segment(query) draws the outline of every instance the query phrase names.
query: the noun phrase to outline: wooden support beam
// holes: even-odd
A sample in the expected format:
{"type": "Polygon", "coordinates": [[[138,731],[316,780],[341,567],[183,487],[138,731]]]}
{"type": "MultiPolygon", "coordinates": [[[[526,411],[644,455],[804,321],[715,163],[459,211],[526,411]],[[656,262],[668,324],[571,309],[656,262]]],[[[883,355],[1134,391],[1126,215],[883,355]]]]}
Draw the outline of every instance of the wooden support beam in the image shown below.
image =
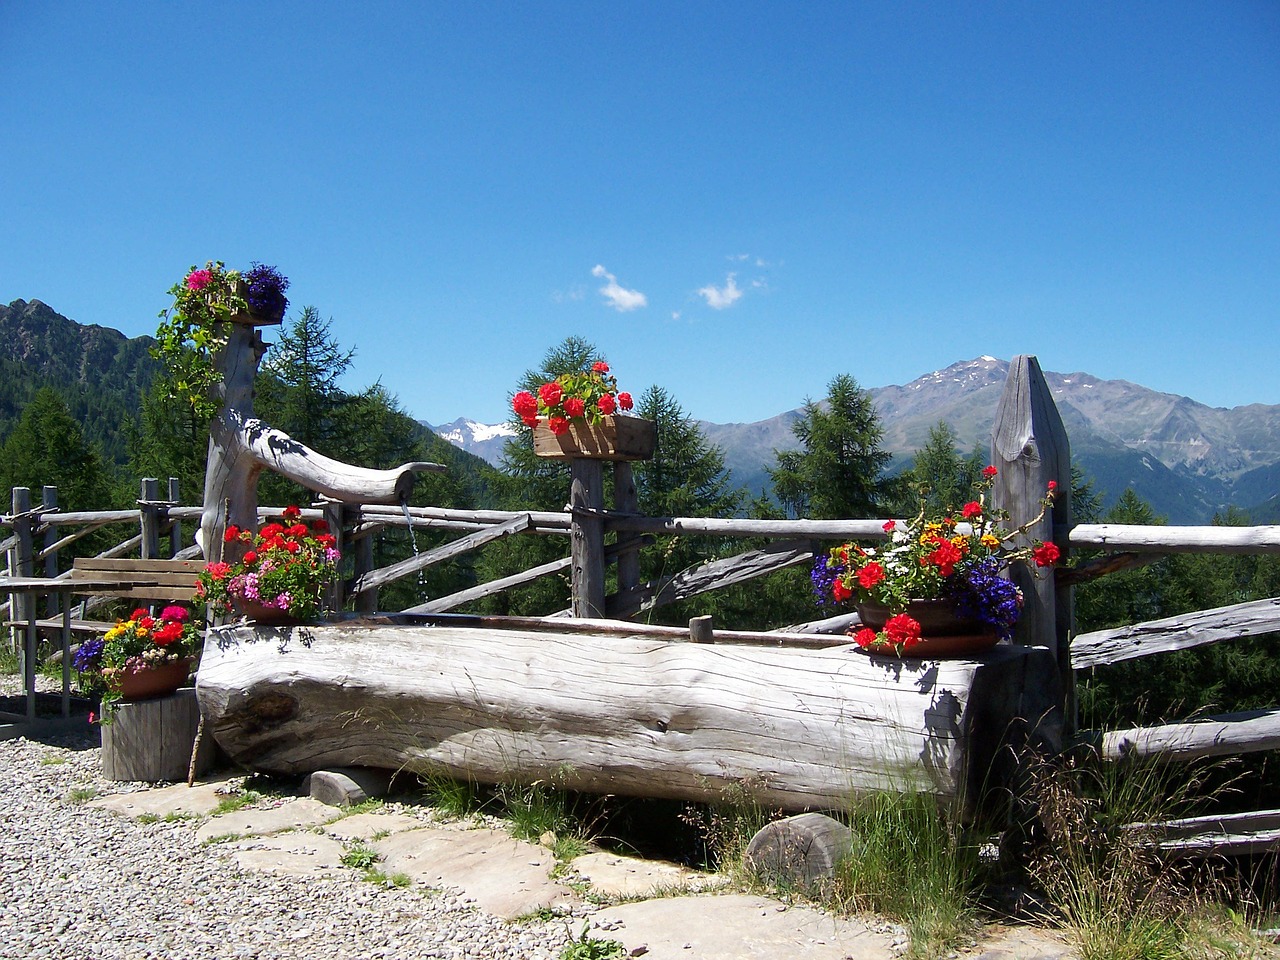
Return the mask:
{"type": "Polygon", "coordinates": [[[359,593],[378,588],[433,565],[474,550],[487,543],[528,529],[532,522],[527,515],[520,515],[505,523],[469,535],[427,552],[412,556],[393,565],[376,570],[357,578],[352,587],[352,592],[359,593]]]}
{"type": "Polygon", "coordinates": [[[1115,760],[1132,757],[1152,757],[1164,760],[1178,760],[1280,749],[1280,708],[1214,716],[1186,722],[1111,731],[1093,737],[1099,753],[1104,759],[1115,760]]]}

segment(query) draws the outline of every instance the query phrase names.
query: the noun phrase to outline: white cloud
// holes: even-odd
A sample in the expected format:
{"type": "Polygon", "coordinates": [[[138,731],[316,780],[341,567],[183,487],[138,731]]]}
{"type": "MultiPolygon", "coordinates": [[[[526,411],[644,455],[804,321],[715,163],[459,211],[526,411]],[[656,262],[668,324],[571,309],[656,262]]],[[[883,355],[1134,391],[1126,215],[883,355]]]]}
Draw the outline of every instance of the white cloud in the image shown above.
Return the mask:
{"type": "Polygon", "coordinates": [[[699,289],[697,293],[704,298],[708,306],[717,310],[722,310],[731,306],[742,297],[743,293],[737,286],[734,273],[729,273],[723,286],[717,288],[713,283],[699,289]]]}
{"type": "Polygon", "coordinates": [[[617,281],[615,276],[607,271],[604,266],[598,264],[592,270],[592,276],[606,280],[606,284],[599,288],[599,292],[604,296],[609,305],[620,312],[626,312],[647,306],[648,302],[645,295],[637,290],[630,290],[621,286],[617,281]]]}
{"type": "Polygon", "coordinates": [[[578,301],[585,299],[585,290],[582,286],[576,285],[566,291],[557,290],[552,293],[552,298],[554,302],[559,303],[578,301]]]}

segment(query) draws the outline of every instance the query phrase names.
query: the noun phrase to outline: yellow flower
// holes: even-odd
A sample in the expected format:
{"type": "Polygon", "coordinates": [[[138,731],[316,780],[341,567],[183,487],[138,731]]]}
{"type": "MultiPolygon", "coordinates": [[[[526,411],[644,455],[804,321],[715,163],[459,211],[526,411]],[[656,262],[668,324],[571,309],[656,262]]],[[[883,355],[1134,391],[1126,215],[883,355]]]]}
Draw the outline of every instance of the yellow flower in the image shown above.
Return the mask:
{"type": "Polygon", "coordinates": [[[989,533],[983,535],[980,540],[981,544],[988,549],[994,549],[1000,546],[1001,541],[997,537],[989,533]]]}

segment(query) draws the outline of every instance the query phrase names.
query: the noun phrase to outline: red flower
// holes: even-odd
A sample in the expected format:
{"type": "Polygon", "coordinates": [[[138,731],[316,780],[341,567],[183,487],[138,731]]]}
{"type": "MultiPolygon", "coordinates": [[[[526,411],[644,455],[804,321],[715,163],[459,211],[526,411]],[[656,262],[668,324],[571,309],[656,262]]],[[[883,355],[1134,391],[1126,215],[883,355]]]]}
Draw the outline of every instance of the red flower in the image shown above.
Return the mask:
{"type": "Polygon", "coordinates": [[[555,381],[551,381],[542,385],[538,392],[539,398],[544,406],[549,409],[559,405],[563,396],[563,389],[559,383],[555,381]]]}
{"type": "Polygon", "coordinates": [[[983,509],[981,503],[975,501],[971,501],[962,507],[962,514],[964,518],[970,520],[982,515],[983,509]]]}
{"type": "Polygon", "coordinates": [[[847,600],[851,597],[852,593],[850,589],[841,579],[837,578],[832,582],[832,594],[834,599],[838,602],[843,602],[847,600]]]}
{"type": "Polygon", "coordinates": [[[622,410],[627,411],[631,410],[634,404],[632,396],[629,392],[620,392],[617,396],[618,405],[622,410]]]}
{"type": "Polygon", "coordinates": [[[1049,542],[1045,542],[1033,550],[1032,555],[1035,562],[1038,567],[1044,567],[1051,566],[1060,558],[1060,551],[1056,544],[1049,542]]]}
{"type": "Polygon", "coordinates": [[[231,565],[227,563],[218,561],[219,562],[212,562],[206,565],[206,571],[214,581],[220,581],[226,578],[229,574],[231,570],[231,565]]]}
{"type": "Polygon", "coordinates": [[[901,646],[907,651],[921,639],[921,628],[919,622],[905,613],[900,613],[889,619],[885,625],[885,631],[890,641],[896,646],[901,646]]]}
{"type": "Polygon", "coordinates": [[[289,505],[283,511],[283,516],[286,520],[295,521],[301,516],[301,510],[295,505],[289,505]]]}
{"type": "Polygon", "coordinates": [[[954,573],[954,565],[963,558],[963,552],[948,540],[941,540],[936,548],[924,559],[936,566],[941,576],[948,577],[954,573]]]}
{"type": "Polygon", "coordinates": [[[330,534],[325,533],[319,535],[315,538],[317,543],[322,547],[330,547],[336,545],[336,538],[330,534]]]}
{"type": "Polygon", "coordinates": [[[534,416],[522,417],[522,423],[529,428],[533,428],[537,426],[538,420],[537,416],[535,414],[534,416]]]}
{"type": "Polygon", "coordinates": [[[610,369],[608,364],[603,361],[596,361],[592,367],[593,372],[600,373],[608,373],[610,369]]]}
{"type": "Polygon", "coordinates": [[[136,608],[131,614],[129,619],[131,620],[138,621],[149,616],[149,611],[144,608],[136,608]]]}
{"type": "Polygon", "coordinates": [[[885,570],[881,564],[873,561],[865,565],[858,570],[857,575],[859,584],[863,589],[870,590],[885,579],[885,570]]]}
{"type": "Polygon", "coordinates": [[[292,537],[305,537],[310,534],[310,529],[305,524],[294,524],[285,531],[285,535],[292,537]]]}
{"type": "Polygon", "coordinates": [[[581,398],[571,397],[564,400],[563,406],[565,413],[568,417],[582,417],[585,413],[585,403],[581,398]]]}
{"type": "Polygon", "coordinates": [[[285,528],[280,523],[272,523],[263,527],[259,534],[260,539],[264,541],[271,540],[280,536],[284,533],[285,528]]]}
{"type": "Polygon", "coordinates": [[[878,635],[875,631],[868,627],[864,627],[854,632],[853,637],[854,641],[861,647],[865,649],[869,648],[877,642],[878,635]]]}
{"type": "Polygon", "coordinates": [[[982,474],[984,478],[990,479],[996,476],[998,472],[994,466],[989,465],[983,469],[982,474]]]}
{"type": "Polygon", "coordinates": [[[569,429],[569,425],[568,420],[563,417],[554,416],[549,418],[548,425],[552,433],[557,436],[565,434],[569,429]]]}
{"type": "Polygon", "coordinates": [[[175,621],[171,621],[164,624],[152,634],[152,639],[157,646],[166,647],[182,638],[184,631],[183,625],[175,621]]]}
{"type": "Polygon", "coordinates": [[[236,525],[229,525],[224,532],[224,542],[229,543],[235,541],[239,536],[241,531],[236,525]]]}
{"type": "Polygon", "coordinates": [[[251,566],[257,561],[258,557],[256,551],[251,550],[246,552],[243,558],[243,561],[246,566],[251,566]]]}
{"type": "Polygon", "coordinates": [[[301,551],[301,546],[295,541],[287,541],[284,545],[284,549],[291,554],[295,554],[301,551]]]}
{"type": "Polygon", "coordinates": [[[1050,494],[1056,493],[1057,488],[1057,484],[1055,480],[1050,480],[1047,485],[1047,489],[1050,494]]]}
{"type": "Polygon", "coordinates": [[[530,392],[521,390],[513,396],[512,405],[515,412],[522,420],[537,416],[537,400],[530,392]]]}
{"type": "Polygon", "coordinates": [[[323,519],[317,519],[311,523],[311,529],[317,532],[326,532],[330,529],[328,523],[323,519]]]}
{"type": "Polygon", "coordinates": [[[606,393],[600,397],[597,403],[600,412],[605,415],[610,415],[614,413],[616,408],[616,404],[614,396],[610,393],[606,393]]]}

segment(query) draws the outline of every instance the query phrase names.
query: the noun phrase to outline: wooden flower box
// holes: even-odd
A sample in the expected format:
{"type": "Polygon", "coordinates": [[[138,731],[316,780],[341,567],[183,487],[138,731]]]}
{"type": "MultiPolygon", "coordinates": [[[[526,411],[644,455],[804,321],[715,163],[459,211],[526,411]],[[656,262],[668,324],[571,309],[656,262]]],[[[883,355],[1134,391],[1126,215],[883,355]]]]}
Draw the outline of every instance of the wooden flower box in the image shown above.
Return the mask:
{"type": "Polygon", "coordinates": [[[652,459],[656,445],[656,427],[653,421],[627,416],[607,416],[594,424],[582,418],[571,418],[568,431],[558,436],[552,432],[545,418],[540,418],[534,430],[534,451],[537,456],[553,459],[570,459],[574,458],[627,461],[652,459]]]}

